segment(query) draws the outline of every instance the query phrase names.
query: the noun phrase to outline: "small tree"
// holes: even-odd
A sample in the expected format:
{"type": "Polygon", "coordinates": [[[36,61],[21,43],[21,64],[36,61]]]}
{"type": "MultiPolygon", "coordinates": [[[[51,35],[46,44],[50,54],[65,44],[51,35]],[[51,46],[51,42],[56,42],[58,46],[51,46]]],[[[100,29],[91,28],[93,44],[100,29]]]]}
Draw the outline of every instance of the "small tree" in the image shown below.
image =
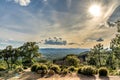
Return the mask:
{"type": "MultiPolygon", "coordinates": [[[[117,32],[119,32],[115,35],[117,36],[111,40],[110,47],[112,49],[113,53],[118,60],[120,59],[120,21],[118,21],[116,22],[117,28],[117,32]]],[[[120,63],[119,61],[119,65],[120,67],[120,63]]]]}
{"type": "Polygon", "coordinates": [[[100,67],[105,65],[106,59],[106,51],[107,53],[106,49],[104,49],[102,44],[98,44],[94,46],[92,50],[91,48],[90,54],[89,52],[87,59],[88,64],[93,65],[100,67]]]}
{"type": "Polygon", "coordinates": [[[10,62],[12,55],[12,46],[7,46],[6,49],[2,50],[2,52],[1,52],[4,60],[6,63],[9,70],[11,68],[12,69],[10,66],[11,62],[10,62]]]}
{"type": "Polygon", "coordinates": [[[37,44],[35,43],[37,42],[27,42],[25,43],[24,44],[24,45],[20,47],[22,59],[23,59],[23,64],[26,65],[31,66],[35,60],[35,58],[39,58],[40,57],[39,48],[37,44]]]}

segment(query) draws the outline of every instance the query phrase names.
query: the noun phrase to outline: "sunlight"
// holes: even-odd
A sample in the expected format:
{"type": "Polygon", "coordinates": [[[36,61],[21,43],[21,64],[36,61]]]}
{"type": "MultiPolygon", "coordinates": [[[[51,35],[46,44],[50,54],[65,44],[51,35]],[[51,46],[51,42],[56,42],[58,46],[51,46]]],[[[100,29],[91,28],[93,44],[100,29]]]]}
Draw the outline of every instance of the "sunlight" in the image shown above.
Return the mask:
{"type": "Polygon", "coordinates": [[[91,6],[90,6],[89,10],[90,14],[96,17],[99,17],[101,14],[101,7],[98,5],[93,5],[91,6]]]}

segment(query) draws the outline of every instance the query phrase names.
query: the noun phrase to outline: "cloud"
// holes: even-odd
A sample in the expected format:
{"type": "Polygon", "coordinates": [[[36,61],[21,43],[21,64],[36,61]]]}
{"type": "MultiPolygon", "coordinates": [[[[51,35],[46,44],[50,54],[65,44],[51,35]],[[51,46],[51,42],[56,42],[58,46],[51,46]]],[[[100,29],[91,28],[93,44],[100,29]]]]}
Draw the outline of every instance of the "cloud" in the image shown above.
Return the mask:
{"type": "Polygon", "coordinates": [[[82,44],[71,42],[73,43],[68,43],[68,45],[76,45],[80,46],[84,43],[80,43],[82,44]]]}
{"type": "Polygon", "coordinates": [[[44,40],[44,44],[53,45],[66,45],[67,43],[67,41],[66,40],[62,40],[62,38],[61,38],[53,37],[55,38],[51,38],[44,40]]]}
{"type": "Polygon", "coordinates": [[[15,2],[20,4],[22,6],[28,6],[30,4],[31,0],[14,0],[15,2]]]}
{"type": "Polygon", "coordinates": [[[95,41],[100,42],[104,41],[104,39],[102,38],[100,38],[95,41]]]}

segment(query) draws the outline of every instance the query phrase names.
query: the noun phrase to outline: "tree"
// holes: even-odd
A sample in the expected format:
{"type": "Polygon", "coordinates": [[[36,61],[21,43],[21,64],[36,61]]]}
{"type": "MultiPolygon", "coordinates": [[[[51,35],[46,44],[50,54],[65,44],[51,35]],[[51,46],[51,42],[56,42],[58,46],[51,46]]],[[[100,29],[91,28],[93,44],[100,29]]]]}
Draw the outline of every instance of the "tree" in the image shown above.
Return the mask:
{"type": "MultiPolygon", "coordinates": [[[[117,21],[116,24],[117,28],[117,32],[119,32],[115,35],[117,36],[111,40],[110,45],[111,50],[112,48],[113,53],[118,60],[120,59],[120,21],[117,21]]],[[[120,67],[120,63],[119,61],[119,65],[120,67]]]]}
{"type": "Polygon", "coordinates": [[[3,58],[7,65],[8,69],[10,69],[10,58],[12,55],[11,56],[12,50],[12,46],[7,46],[6,49],[2,50],[1,53],[3,58]]]}
{"type": "Polygon", "coordinates": [[[23,44],[24,45],[19,48],[21,51],[21,55],[23,60],[23,64],[26,63],[24,64],[28,63],[28,66],[32,65],[32,63],[36,60],[34,59],[40,57],[39,48],[39,46],[35,43],[37,42],[27,42],[23,44]]]}
{"type": "Polygon", "coordinates": [[[103,46],[102,44],[98,44],[94,46],[93,49],[92,48],[88,54],[88,56],[87,60],[88,64],[93,65],[100,67],[105,65],[105,63],[106,57],[105,59],[106,56],[105,55],[106,51],[103,46]]]}
{"type": "Polygon", "coordinates": [[[112,69],[117,69],[118,65],[118,59],[116,59],[115,55],[111,52],[108,57],[106,61],[106,66],[112,69]]]}

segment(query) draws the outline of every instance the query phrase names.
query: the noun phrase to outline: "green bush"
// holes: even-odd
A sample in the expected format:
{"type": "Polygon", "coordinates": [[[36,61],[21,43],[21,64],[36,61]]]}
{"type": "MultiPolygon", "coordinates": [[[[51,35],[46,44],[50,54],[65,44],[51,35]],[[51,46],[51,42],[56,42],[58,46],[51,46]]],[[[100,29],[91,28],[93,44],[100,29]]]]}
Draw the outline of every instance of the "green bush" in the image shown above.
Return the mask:
{"type": "Polygon", "coordinates": [[[33,66],[33,61],[27,60],[25,60],[22,62],[23,66],[28,66],[29,68],[32,64],[33,66]]]}
{"type": "Polygon", "coordinates": [[[82,68],[81,66],[78,70],[78,74],[82,74],[82,68]]]}
{"type": "Polygon", "coordinates": [[[84,75],[91,76],[93,76],[95,73],[95,68],[94,68],[90,66],[87,66],[83,67],[81,70],[81,67],[78,71],[78,73],[80,73],[84,75]]]}
{"type": "Polygon", "coordinates": [[[23,69],[28,69],[28,67],[27,66],[23,66],[23,69]]]}
{"type": "Polygon", "coordinates": [[[31,68],[32,73],[33,72],[36,72],[39,65],[38,64],[34,64],[31,68]]]}
{"type": "Polygon", "coordinates": [[[53,65],[49,68],[52,70],[54,70],[54,72],[58,74],[58,72],[59,74],[61,70],[59,66],[57,65],[53,65]]]}
{"type": "Polygon", "coordinates": [[[4,66],[0,66],[0,71],[5,71],[6,69],[4,66]]]}
{"type": "Polygon", "coordinates": [[[51,76],[55,74],[54,70],[49,70],[48,75],[52,75],[51,76]]]}
{"type": "Polygon", "coordinates": [[[63,69],[61,73],[61,74],[65,75],[69,73],[69,70],[67,69],[63,69]]]}
{"type": "Polygon", "coordinates": [[[108,76],[108,72],[109,73],[107,68],[100,68],[99,71],[99,76],[108,76]]]}
{"type": "Polygon", "coordinates": [[[78,67],[80,65],[80,61],[78,57],[74,56],[67,56],[65,60],[66,65],[69,66],[73,66],[78,67]]]}
{"type": "Polygon", "coordinates": [[[77,71],[75,67],[73,66],[72,66],[67,69],[71,72],[76,72],[77,71]]]}
{"type": "Polygon", "coordinates": [[[37,73],[40,74],[42,75],[40,76],[45,76],[43,75],[47,74],[48,70],[48,67],[45,65],[39,65],[37,68],[37,73]]]}
{"type": "Polygon", "coordinates": [[[65,65],[61,65],[60,67],[61,71],[68,68],[69,67],[65,65]]]}
{"type": "Polygon", "coordinates": [[[16,73],[24,71],[23,70],[23,68],[21,67],[19,67],[15,69],[15,71],[16,73]]]}

